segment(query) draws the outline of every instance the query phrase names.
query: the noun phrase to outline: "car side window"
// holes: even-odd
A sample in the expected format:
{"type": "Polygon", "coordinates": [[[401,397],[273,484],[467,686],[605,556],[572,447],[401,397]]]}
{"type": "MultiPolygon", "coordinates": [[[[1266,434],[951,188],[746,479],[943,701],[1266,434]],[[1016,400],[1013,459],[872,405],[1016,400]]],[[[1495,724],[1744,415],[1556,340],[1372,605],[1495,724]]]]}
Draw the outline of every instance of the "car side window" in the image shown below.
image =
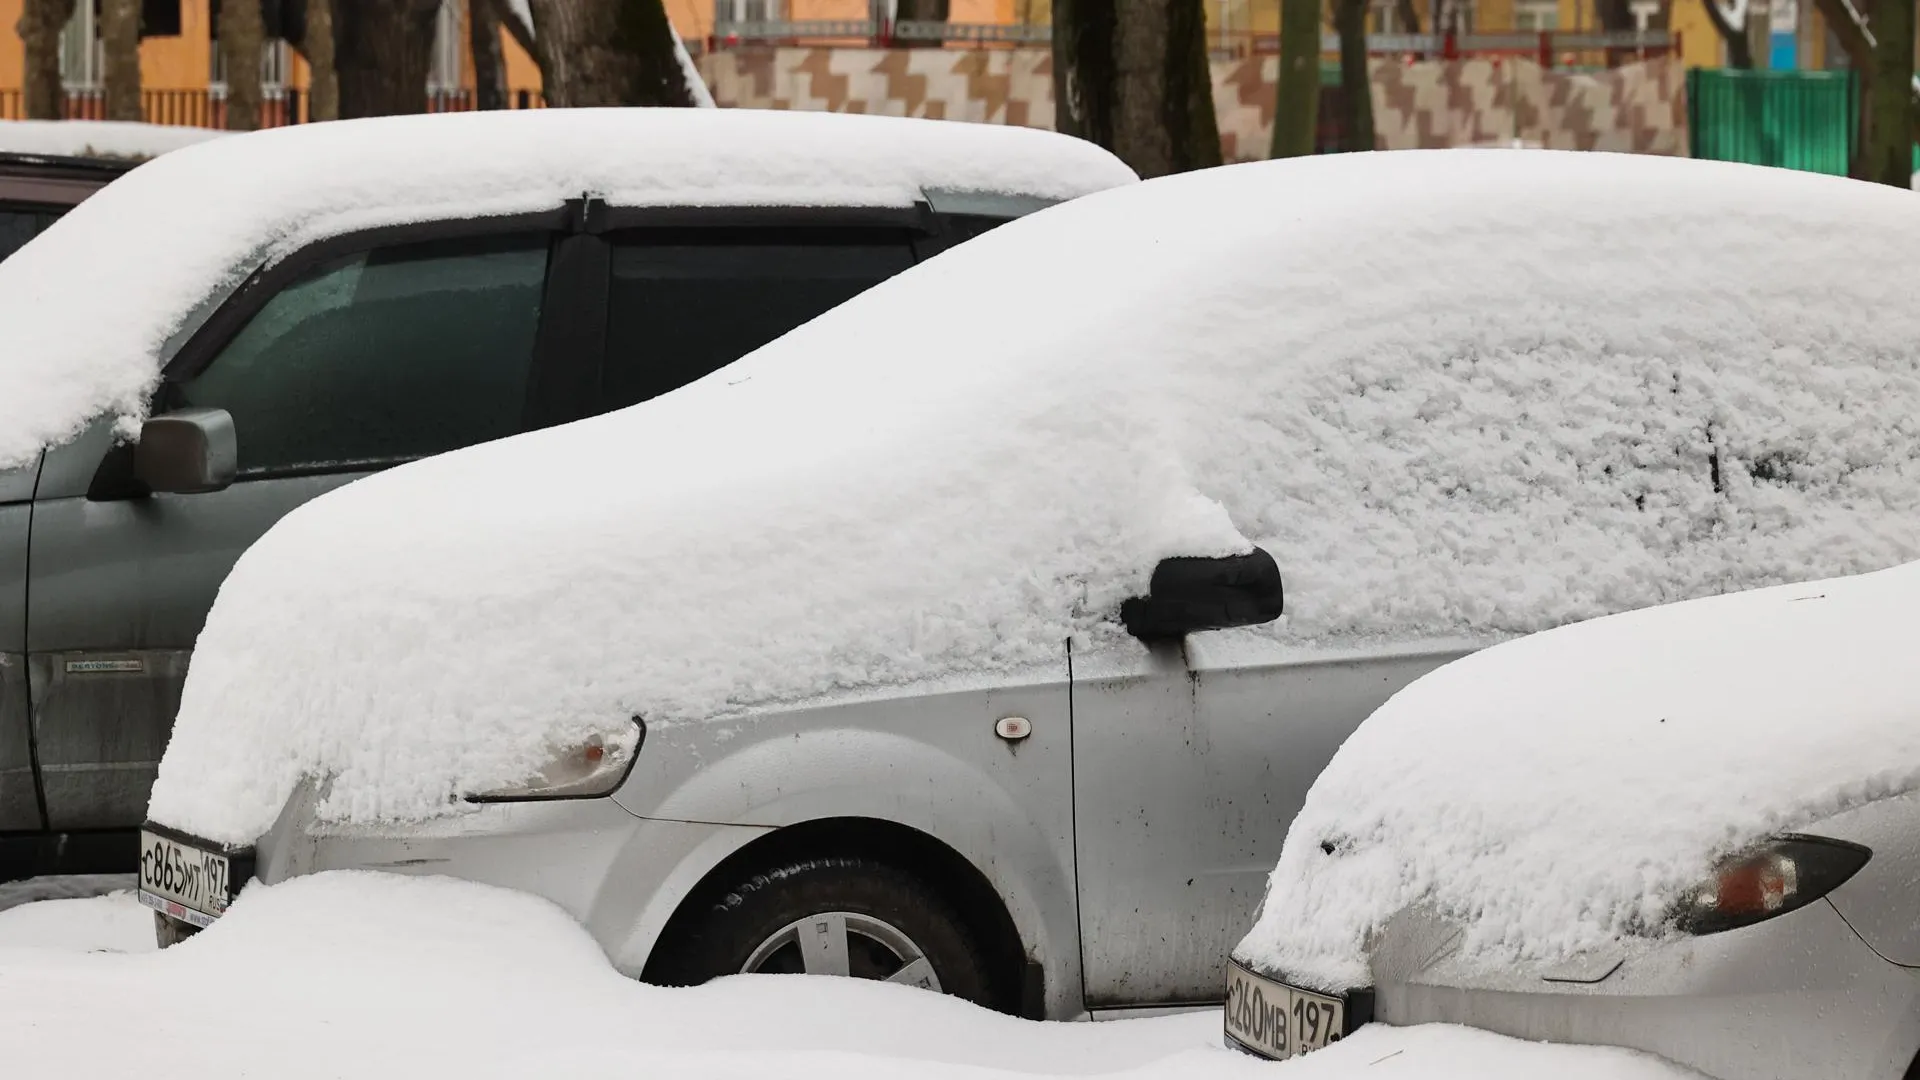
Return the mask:
{"type": "Polygon", "coordinates": [[[290,284],[260,308],[199,373],[173,388],[173,405],[221,407],[234,417],[241,477],[363,469],[394,464],[513,434],[523,428],[549,245],[544,233],[474,239],[444,240],[376,248],[329,260],[290,284]]]}
{"type": "Polygon", "coordinates": [[[655,228],[613,233],[606,361],[602,381],[601,408],[614,409],[644,401],[705,376],[914,264],[908,234],[882,229],[801,229],[655,228]]]}
{"type": "Polygon", "coordinates": [[[953,246],[981,235],[1011,220],[1003,217],[969,214],[954,214],[946,217],[946,232],[949,239],[948,246],[953,246]]]}
{"type": "Polygon", "coordinates": [[[0,206],[0,259],[5,259],[50,225],[59,216],[55,213],[43,210],[24,209],[0,206]]]}

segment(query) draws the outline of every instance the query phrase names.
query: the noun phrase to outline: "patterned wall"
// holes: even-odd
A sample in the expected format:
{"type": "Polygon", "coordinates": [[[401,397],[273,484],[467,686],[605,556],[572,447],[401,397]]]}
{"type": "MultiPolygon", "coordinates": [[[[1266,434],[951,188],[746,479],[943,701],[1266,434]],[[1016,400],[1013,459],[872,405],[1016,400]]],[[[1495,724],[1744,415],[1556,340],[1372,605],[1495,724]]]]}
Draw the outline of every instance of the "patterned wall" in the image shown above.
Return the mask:
{"type": "MultiPolygon", "coordinates": [[[[1684,71],[1674,59],[1655,59],[1589,75],[1547,69],[1527,58],[1405,62],[1377,57],[1372,66],[1375,120],[1379,147],[1391,149],[1463,146],[1520,140],[1553,148],[1618,150],[1675,155],[1687,153],[1684,71]]],[[[701,58],[702,72],[721,106],[878,113],[1052,127],[1051,53],[1043,49],[895,49],[823,48],[749,48],[720,51],[701,58]]],[[[1231,161],[1265,158],[1272,123],[1277,57],[1267,56],[1213,63],[1216,108],[1225,156],[1231,161]]]]}

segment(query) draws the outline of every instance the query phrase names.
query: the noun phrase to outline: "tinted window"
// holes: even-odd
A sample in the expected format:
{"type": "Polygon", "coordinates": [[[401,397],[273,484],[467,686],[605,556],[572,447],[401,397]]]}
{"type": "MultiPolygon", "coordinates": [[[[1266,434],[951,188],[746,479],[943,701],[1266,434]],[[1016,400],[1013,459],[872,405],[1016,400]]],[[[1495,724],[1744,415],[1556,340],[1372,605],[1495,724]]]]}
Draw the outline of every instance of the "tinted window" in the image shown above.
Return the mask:
{"type": "Polygon", "coordinates": [[[616,408],[643,401],[702,377],[913,264],[911,249],[905,235],[874,231],[665,229],[619,233],[614,237],[606,367],[602,387],[603,407],[616,408]]]}
{"type": "Polygon", "coordinates": [[[976,237],[998,226],[1006,223],[1009,219],[998,217],[964,214],[950,215],[946,220],[946,231],[949,238],[948,247],[976,237]]]}
{"type": "Polygon", "coordinates": [[[261,308],[200,374],[175,390],[179,404],[223,407],[234,416],[242,474],[338,469],[395,463],[511,434],[522,427],[548,249],[544,235],[415,244],[361,252],[326,263],[287,287],[261,308]]]}
{"type": "Polygon", "coordinates": [[[0,260],[10,256],[29,240],[50,225],[59,215],[47,211],[0,208],[0,260]]]}

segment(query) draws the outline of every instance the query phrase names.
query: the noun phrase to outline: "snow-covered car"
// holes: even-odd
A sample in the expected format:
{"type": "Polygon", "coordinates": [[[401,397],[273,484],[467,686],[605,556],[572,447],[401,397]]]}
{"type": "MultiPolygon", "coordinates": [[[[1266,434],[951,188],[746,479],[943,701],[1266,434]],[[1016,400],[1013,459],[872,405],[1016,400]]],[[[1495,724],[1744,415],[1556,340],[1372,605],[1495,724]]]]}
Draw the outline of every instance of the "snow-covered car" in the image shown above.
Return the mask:
{"type": "Polygon", "coordinates": [[[1407,687],[1360,727],[1318,781],[1289,836],[1255,929],[1237,948],[1226,1030],[1244,1046],[1276,1058],[1370,1017],[1394,1024],[1457,1022],[1531,1040],[1621,1045],[1654,1053],[1724,1080],[1899,1080],[1920,1070],[1920,726],[1920,682],[1913,678],[1920,563],[1873,573],[1695,600],[1583,622],[1499,645],[1446,666],[1407,687]]]}
{"type": "Polygon", "coordinates": [[[1488,150],[1341,156],[1220,168],[1101,192],[1033,214],[915,267],[712,375],[631,409],[411,464],[324,496],[287,516],[241,558],[208,619],[151,803],[149,896],[179,918],[211,923],[239,885],[344,867],[455,875],[545,895],[582,921],[623,973],[674,984],[740,971],[844,973],[923,984],[1038,1017],[1221,1000],[1227,962],[1312,780],[1358,723],[1416,676],[1491,640],[1663,601],[1920,558],[1920,315],[1905,301],[1920,244],[1920,201],[1883,187],[1749,166],[1624,156],[1488,150]]]}
{"type": "Polygon", "coordinates": [[[161,127],[156,125],[81,121],[0,121],[0,261],[6,258],[67,211],[141,161],[220,134],[202,129],[161,127]]]}
{"type": "Polygon", "coordinates": [[[5,259],[64,214],[128,169],[124,163],[9,152],[0,148],[0,261],[5,259]]]}
{"type": "MultiPolygon", "coordinates": [[[[195,637],[233,560],[280,516],[312,497],[393,464],[630,405],[708,373],[916,261],[1038,207],[1138,178],[1099,147],[1047,132],[905,119],[706,110],[557,110],[325,123],[218,139],[166,153],[108,185],[0,265],[0,879],[46,872],[131,871],[153,776],[174,715],[195,637]]],[[[45,138],[100,139],[59,128],[45,138]]]]}

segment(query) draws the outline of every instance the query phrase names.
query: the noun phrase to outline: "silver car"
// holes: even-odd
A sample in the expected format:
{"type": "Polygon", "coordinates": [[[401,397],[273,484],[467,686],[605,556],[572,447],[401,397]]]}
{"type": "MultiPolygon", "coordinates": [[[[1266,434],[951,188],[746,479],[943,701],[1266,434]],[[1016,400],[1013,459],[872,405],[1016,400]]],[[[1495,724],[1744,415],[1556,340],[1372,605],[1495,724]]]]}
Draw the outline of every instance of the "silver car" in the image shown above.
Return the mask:
{"type": "Polygon", "coordinates": [[[1556,630],[1487,650],[1414,684],[1351,740],[1310,800],[1337,813],[1303,812],[1254,931],[1236,949],[1225,1022],[1228,1036],[1253,1053],[1282,1059],[1325,1045],[1366,1022],[1463,1024],[1531,1041],[1614,1045],[1643,1050],[1724,1080],[1899,1080],[1920,1071],[1920,923],[1911,894],[1920,875],[1920,740],[1912,722],[1920,703],[1911,672],[1913,602],[1920,597],[1920,563],[1876,573],[1682,603],[1556,630]],[[1330,974],[1328,923],[1359,929],[1356,980],[1330,974]],[[1418,726],[1451,750],[1396,753],[1393,736],[1418,726]],[[1548,777],[1559,807],[1545,807],[1525,777],[1548,777]],[[1609,910],[1637,914],[1572,933],[1568,929],[1609,910]],[[1473,774],[1467,786],[1421,780],[1451,769],[1473,774]],[[1328,840],[1334,822],[1371,825],[1328,840]],[[1513,737],[1514,717],[1540,734],[1513,737]],[[1484,767],[1494,745],[1505,763],[1484,767]]]}
{"type": "Polygon", "coordinates": [[[1912,448],[1862,457],[1845,477],[1789,475],[1795,439],[1857,430],[1859,413],[1825,406],[1821,388],[1850,379],[1877,409],[1920,411],[1914,346],[1836,323],[1836,290],[1908,263],[1920,212],[1910,195],[1776,170],[1601,155],[1487,151],[1369,155],[1226,168],[1129,186],[1050,207],[927,262],[701,381],[623,412],[422,462],[314,501],[247,553],[211,614],[150,811],[142,889],[169,929],[214,923],[241,884],[344,868],[453,875],[542,894],[582,921],[621,972],[668,984],[748,971],[844,974],[922,985],[1037,1018],[1220,1001],[1227,958],[1315,776],[1365,716],[1415,678],[1489,641],[1603,612],[1789,578],[1809,560],[1842,573],[1920,553],[1909,484],[1864,501],[1853,487],[1914,463],[1912,448]],[[482,775],[465,764],[511,739],[556,748],[552,764],[482,775]],[[1690,273],[1649,285],[1675,259],[1690,273]]]}

